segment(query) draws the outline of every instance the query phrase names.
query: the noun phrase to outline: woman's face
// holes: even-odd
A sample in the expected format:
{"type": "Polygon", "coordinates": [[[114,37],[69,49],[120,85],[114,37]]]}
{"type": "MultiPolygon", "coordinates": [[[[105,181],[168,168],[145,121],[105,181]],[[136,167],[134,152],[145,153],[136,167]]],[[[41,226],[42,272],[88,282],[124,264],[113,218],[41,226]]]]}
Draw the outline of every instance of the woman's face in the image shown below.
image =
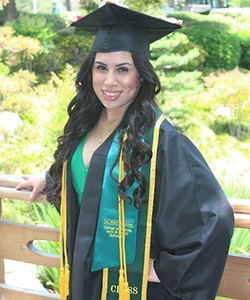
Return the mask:
{"type": "Polygon", "coordinates": [[[92,82],[94,91],[97,96],[106,109],[113,109],[126,108],[133,100],[137,91],[139,83],[139,74],[137,70],[134,65],[132,57],[130,52],[124,51],[116,51],[118,52],[102,53],[96,53],[96,54],[92,70],[92,82]]]}

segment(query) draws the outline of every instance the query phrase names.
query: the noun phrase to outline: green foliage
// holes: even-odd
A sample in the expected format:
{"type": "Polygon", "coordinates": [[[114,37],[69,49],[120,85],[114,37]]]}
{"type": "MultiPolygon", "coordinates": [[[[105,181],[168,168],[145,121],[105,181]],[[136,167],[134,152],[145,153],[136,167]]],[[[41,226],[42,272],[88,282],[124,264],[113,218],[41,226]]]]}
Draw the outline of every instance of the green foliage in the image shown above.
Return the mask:
{"type": "MultiPolygon", "coordinates": [[[[233,236],[231,242],[229,252],[232,253],[248,255],[250,254],[250,230],[246,229],[239,228],[235,228],[233,236]]],[[[241,184],[240,181],[233,178],[227,177],[223,184],[224,191],[226,192],[226,193],[228,197],[243,199],[249,199],[250,202],[250,188],[241,184]]]]}
{"type": "Polygon", "coordinates": [[[197,69],[197,68],[201,68],[205,59],[206,53],[203,48],[194,43],[190,41],[186,35],[177,32],[169,37],[169,36],[153,43],[151,49],[151,56],[153,67],[157,70],[164,70],[173,69],[176,71],[193,71],[197,69]]]}
{"type": "Polygon", "coordinates": [[[6,65],[1,62],[0,63],[0,77],[2,75],[7,76],[10,72],[10,68],[6,65]]]}
{"type": "Polygon", "coordinates": [[[93,36],[89,37],[82,34],[74,34],[60,33],[56,39],[55,40],[55,45],[57,53],[60,58],[60,62],[62,65],[66,63],[69,63],[75,65],[80,65],[83,59],[87,54],[89,52],[93,42],[93,36]]]}
{"type": "MultiPolygon", "coordinates": [[[[48,83],[39,85],[38,87],[28,86],[26,91],[22,93],[17,89],[9,93],[7,89],[0,104],[0,111],[5,110],[13,112],[18,112],[24,123],[23,127],[18,130],[15,135],[2,135],[0,132],[0,138],[2,145],[0,155],[0,172],[10,174],[18,174],[23,173],[32,174],[38,171],[44,172],[52,162],[52,156],[56,146],[57,137],[61,135],[67,118],[67,107],[69,102],[73,97],[75,93],[74,88],[74,82],[75,74],[72,67],[68,65],[59,77],[53,73],[51,79],[48,83]]],[[[22,81],[20,78],[19,83],[22,87],[22,81]]],[[[24,79],[23,84],[29,80],[24,79]]],[[[10,86],[14,83],[12,79],[10,86]]]]}
{"type": "Polygon", "coordinates": [[[250,201],[250,188],[248,185],[242,184],[241,180],[238,178],[234,178],[232,175],[228,174],[223,178],[225,179],[221,182],[223,189],[228,197],[232,198],[245,199],[249,199],[250,201]]]}
{"type": "Polygon", "coordinates": [[[161,108],[167,115],[171,117],[176,127],[183,132],[186,131],[189,126],[192,126],[192,122],[190,116],[186,103],[187,98],[204,90],[203,80],[201,79],[202,73],[196,70],[201,69],[205,59],[206,53],[203,48],[191,42],[187,36],[181,33],[177,32],[158,41],[152,44],[150,56],[151,58],[151,62],[157,73],[160,79],[162,87],[162,91],[158,98],[158,102],[161,106],[161,108]]]}
{"type": "Polygon", "coordinates": [[[181,11],[179,10],[183,11],[187,10],[189,4],[193,3],[193,1],[191,0],[167,0],[166,2],[167,6],[175,9],[176,10],[181,11]]]}
{"type": "Polygon", "coordinates": [[[210,11],[210,14],[219,14],[228,17],[232,18],[236,18],[244,16],[249,16],[250,10],[250,8],[221,8],[217,9],[214,9],[210,11]]]}
{"type": "Polygon", "coordinates": [[[17,36],[18,37],[14,36],[15,32],[12,28],[8,26],[3,26],[5,27],[0,27],[0,57],[3,63],[13,68],[13,67],[23,65],[26,69],[30,69],[31,62],[40,50],[40,42],[35,39],[29,37],[25,37],[21,35],[17,36]]]}
{"type": "Polygon", "coordinates": [[[250,7],[250,0],[231,0],[229,3],[231,7],[250,7]]]}
{"type": "Polygon", "coordinates": [[[3,203],[2,205],[3,209],[2,214],[2,219],[5,221],[11,222],[22,223],[33,225],[36,219],[34,215],[34,213],[33,206],[29,203],[21,201],[13,200],[8,200],[2,199],[3,203]]]}
{"type": "Polygon", "coordinates": [[[237,299],[228,298],[220,297],[216,297],[215,300],[235,300],[237,299]]]}
{"type": "MultiPolygon", "coordinates": [[[[52,30],[56,32],[58,31],[66,28],[66,24],[65,19],[60,16],[59,14],[44,13],[40,13],[36,15],[39,17],[44,18],[45,18],[46,22],[46,24],[51,24],[52,26],[52,30]]],[[[31,16],[34,16],[32,13],[31,16]]]]}
{"type": "Polygon", "coordinates": [[[162,10],[162,5],[163,5],[165,1],[163,0],[125,0],[124,3],[130,7],[128,8],[138,11],[155,16],[160,15],[164,15],[163,11],[162,10]]]}
{"type": "Polygon", "coordinates": [[[178,12],[174,12],[168,15],[168,17],[173,17],[177,19],[182,19],[184,22],[185,26],[187,26],[188,27],[197,25],[197,23],[207,20],[207,17],[203,15],[192,12],[184,11],[176,11],[178,12]]]}
{"type": "MultiPolygon", "coordinates": [[[[36,75],[26,70],[20,70],[17,72],[12,74],[7,77],[7,76],[0,75],[1,80],[0,91],[0,96],[4,99],[6,99],[5,105],[5,109],[9,109],[11,105],[13,107],[10,109],[16,109],[17,113],[18,111],[18,106],[23,104],[18,103],[18,99],[16,102],[13,96],[15,93],[18,97],[21,96],[20,93],[26,93],[30,91],[32,86],[35,84],[36,80],[36,75]],[[8,96],[12,96],[9,99],[8,96]]],[[[22,113],[22,111],[19,112],[22,113]]]]}
{"type": "Polygon", "coordinates": [[[20,14],[19,17],[18,21],[15,21],[11,23],[12,28],[19,34],[35,38],[42,42],[46,42],[47,43],[52,40],[56,37],[56,33],[53,31],[52,24],[47,22],[46,18],[39,16],[33,15],[30,16],[26,14],[20,14]]]}
{"type": "Polygon", "coordinates": [[[216,119],[212,121],[210,126],[213,131],[217,134],[222,134],[226,133],[236,137],[242,140],[244,140],[248,138],[250,138],[250,124],[248,123],[240,122],[231,121],[224,117],[217,117],[216,119]]]}
{"type": "Polygon", "coordinates": [[[205,67],[215,69],[225,69],[230,70],[237,66],[239,62],[241,54],[241,50],[240,43],[238,38],[219,28],[205,26],[203,25],[197,27],[187,28],[183,31],[192,41],[202,46],[208,54],[206,58],[204,63],[205,67]]]}
{"type": "MultiPolygon", "coordinates": [[[[47,226],[55,228],[60,228],[60,217],[56,209],[49,205],[37,203],[34,206],[34,215],[37,221],[37,224],[41,226],[47,226]]],[[[59,283],[60,273],[60,269],[56,268],[47,267],[39,266],[38,269],[39,274],[38,277],[41,282],[46,289],[53,291],[59,292],[60,288],[59,283]]],[[[37,240],[36,246],[41,250],[49,254],[58,255],[60,254],[60,248],[59,243],[55,242],[47,241],[42,242],[37,240]]]]}
{"type": "Polygon", "coordinates": [[[80,0],[81,9],[82,8],[86,11],[86,15],[87,14],[97,9],[98,9],[98,6],[97,2],[96,2],[92,0],[80,0]]]}
{"type": "Polygon", "coordinates": [[[4,23],[4,17],[3,10],[0,10],[0,25],[2,26],[4,23]]]}
{"type": "MultiPolygon", "coordinates": [[[[212,114],[217,115],[215,123],[212,126],[218,129],[218,124],[224,125],[228,124],[228,132],[232,135],[242,140],[249,137],[250,129],[250,113],[249,115],[250,107],[250,72],[244,73],[236,69],[226,73],[212,74],[205,78],[206,86],[210,87],[209,91],[204,95],[202,95],[203,100],[205,100],[207,105],[210,105],[212,114]],[[219,114],[220,118],[217,118],[219,114]]],[[[222,127],[219,128],[221,131],[222,127]]]]}
{"type": "MultiPolygon", "coordinates": [[[[213,27],[223,32],[226,31],[231,35],[236,35],[240,42],[242,49],[240,60],[240,66],[246,68],[250,68],[249,52],[250,46],[250,21],[249,17],[250,9],[212,9],[209,15],[201,15],[196,13],[188,12],[175,12],[169,15],[169,17],[174,17],[178,19],[183,19],[185,24],[187,28],[183,30],[185,34],[185,30],[191,30],[191,28],[195,27],[206,26],[202,27],[205,32],[208,27],[213,27]]],[[[201,38],[203,35],[202,31],[197,39],[201,38]]],[[[227,48],[225,44],[225,49],[227,48]]],[[[207,49],[204,47],[205,51],[207,49]]],[[[207,51],[209,54],[211,53],[207,51]]]]}
{"type": "Polygon", "coordinates": [[[242,53],[240,61],[240,66],[250,69],[250,54],[249,56],[250,48],[250,18],[249,20],[250,9],[245,8],[243,9],[225,9],[213,10],[210,12],[209,19],[212,21],[216,20],[223,24],[227,24],[227,31],[232,34],[236,35],[239,39],[241,44],[242,49],[242,53]]]}
{"type": "Polygon", "coordinates": [[[32,63],[32,69],[40,73],[60,68],[61,64],[60,64],[58,56],[53,53],[57,50],[54,43],[54,39],[57,37],[57,33],[53,29],[53,23],[48,23],[45,17],[37,16],[35,15],[31,16],[27,14],[20,14],[18,21],[13,22],[10,24],[15,30],[17,34],[22,34],[22,35],[35,38],[39,40],[41,44],[41,49],[36,57],[32,63]]]}

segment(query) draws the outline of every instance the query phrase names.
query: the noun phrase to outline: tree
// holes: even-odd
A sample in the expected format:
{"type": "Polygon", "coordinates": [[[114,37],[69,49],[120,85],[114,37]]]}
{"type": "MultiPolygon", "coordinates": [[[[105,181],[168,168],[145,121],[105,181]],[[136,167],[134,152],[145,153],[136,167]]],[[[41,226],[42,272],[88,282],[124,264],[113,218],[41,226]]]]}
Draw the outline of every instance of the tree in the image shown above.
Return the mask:
{"type": "Polygon", "coordinates": [[[1,1],[3,5],[4,19],[4,23],[8,22],[8,21],[10,22],[18,18],[18,16],[16,8],[15,0],[0,0],[1,1]]]}
{"type": "Polygon", "coordinates": [[[71,11],[72,10],[71,1],[69,0],[65,0],[65,4],[68,11],[71,11]]]}

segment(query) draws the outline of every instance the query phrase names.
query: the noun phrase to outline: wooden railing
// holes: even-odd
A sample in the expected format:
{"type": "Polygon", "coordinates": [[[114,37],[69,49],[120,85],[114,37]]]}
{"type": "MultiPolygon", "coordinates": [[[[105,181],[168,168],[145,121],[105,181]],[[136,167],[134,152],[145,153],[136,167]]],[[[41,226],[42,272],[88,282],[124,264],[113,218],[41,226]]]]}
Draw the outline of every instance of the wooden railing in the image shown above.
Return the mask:
{"type": "MultiPolygon", "coordinates": [[[[10,175],[0,175],[0,300],[46,300],[59,299],[58,295],[45,292],[39,292],[27,289],[10,286],[5,284],[5,280],[4,259],[9,259],[17,261],[58,268],[59,266],[59,257],[55,255],[51,255],[41,251],[33,245],[33,241],[38,240],[46,241],[46,240],[59,242],[59,231],[56,229],[9,222],[4,221],[1,219],[2,207],[2,199],[13,199],[17,200],[28,201],[30,193],[29,191],[18,191],[14,189],[16,185],[21,182],[21,178],[10,175]]],[[[36,202],[47,203],[44,195],[39,195],[39,196],[36,202]]]]}
{"type": "MultiPolygon", "coordinates": [[[[18,191],[13,188],[22,180],[20,178],[10,175],[0,175],[0,300],[46,300],[59,299],[59,296],[49,293],[30,290],[6,285],[5,282],[4,259],[8,259],[40,265],[59,268],[59,258],[54,255],[50,255],[35,248],[32,242],[35,240],[42,240],[59,241],[59,234],[57,229],[13,223],[1,220],[2,204],[1,198],[28,201],[30,191],[18,191]]],[[[218,296],[242,300],[250,300],[250,256],[229,254],[226,266],[220,286],[218,296]]],[[[250,229],[250,200],[234,199],[229,199],[234,210],[235,220],[235,226],[237,227],[250,229]]],[[[47,203],[44,195],[39,195],[37,202],[47,203]]]]}

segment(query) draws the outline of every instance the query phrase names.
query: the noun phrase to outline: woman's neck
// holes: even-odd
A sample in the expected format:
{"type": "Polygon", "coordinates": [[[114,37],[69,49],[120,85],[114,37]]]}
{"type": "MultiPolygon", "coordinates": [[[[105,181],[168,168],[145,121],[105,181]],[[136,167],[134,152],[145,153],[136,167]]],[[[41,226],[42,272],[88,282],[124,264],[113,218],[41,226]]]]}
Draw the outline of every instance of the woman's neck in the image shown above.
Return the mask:
{"type": "Polygon", "coordinates": [[[101,115],[101,120],[106,123],[111,124],[117,123],[117,125],[119,124],[122,119],[123,115],[126,110],[128,106],[129,105],[127,105],[117,109],[108,109],[104,108],[101,115]]]}

